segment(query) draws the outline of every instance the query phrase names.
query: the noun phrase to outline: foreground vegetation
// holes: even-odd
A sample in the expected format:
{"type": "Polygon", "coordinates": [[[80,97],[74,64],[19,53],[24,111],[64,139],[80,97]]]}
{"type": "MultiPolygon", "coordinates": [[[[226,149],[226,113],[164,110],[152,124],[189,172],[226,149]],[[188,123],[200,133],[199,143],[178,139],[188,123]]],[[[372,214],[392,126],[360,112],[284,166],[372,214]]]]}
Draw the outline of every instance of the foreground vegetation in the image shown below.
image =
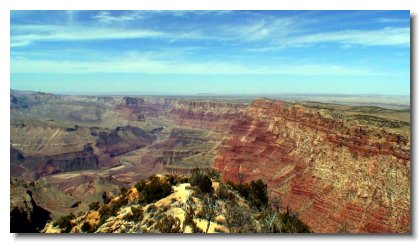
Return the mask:
{"type": "Polygon", "coordinates": [[[208,233],[311,233],[310,229],[293,213],[288,209],[284,212],[280,212],[280,202],[276,200],[269,200],[267,193],[267,185],[261,180],[253,181],[248,184],[223,183],[220,179],[218,174],[211,170],[203,171],[197,169],[189,176],[157,175],[145,180],[140,180],[134,187],[129,190],[122,188],[118,196],[110,197],[105,195],[102,202],[90,202],[88,212],[81,212],[76,216],[72,214],[62,217],[58,220],[47,224],[43,232],[82,233],[208,233]]]}

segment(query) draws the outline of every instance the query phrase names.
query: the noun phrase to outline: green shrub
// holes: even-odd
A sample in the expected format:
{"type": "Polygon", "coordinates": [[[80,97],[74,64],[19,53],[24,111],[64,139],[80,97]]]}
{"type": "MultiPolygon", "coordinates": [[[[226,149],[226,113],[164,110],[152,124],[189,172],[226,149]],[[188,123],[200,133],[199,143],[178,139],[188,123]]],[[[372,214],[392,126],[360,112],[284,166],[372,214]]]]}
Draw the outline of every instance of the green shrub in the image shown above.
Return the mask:
{"type": "Polygon", "coordinates": [[[100,207],[98,211],[100,216],[100,224],[103,224],[107,219],[113,215],[113,211],[112,211],[110,206],[106,205],[102,205],[104,206],[100,207]]]}
{"type": "Polygon", "coordinates": [[[220,178],[220,173],[219,173],[213,169],[209,169],[207,172],[207,176],[216,181],[220,181],[221,177],[220,178]]]}
{"type": "Polygon", "coordinates": [[[152,213],[156,211],[157,211],[157,207],[153,204],[151,204],[146,210],[147,213],[152,213]]]}
{"type": "Polygon", "coordinates": [[[139,181],[135,184],[135,188],[136,188],[138,192],[141,192],[146,184],[146,181],[145,180],[141,180],[139,181]]]}
{"type": "Polygon", "coordinates": [[[205,193],[209,193],[213,192],[212,183],[212,182],[209,176],[202,173],[201,173],[199,169],[194,169],[191,176],[190,184],[193,186],[197,186],[201,192],[205,193]]]}
{"type": "Polygon", "coordinates": [[[83,232],[90,233],[94,233],[98,228],[98,226],[96,225],[92,225],[88,222],[84,222],[81,227],[81,229],[83,232]]]}
{"type": "Polygon", "coordinates": [[[252,181],[250,184],[251,194],[250,192],[250,197],[254,206],[255,206],[259,209],[261,209],[266,206],[267,206],[268,201],[267,190],[267,185],[260,179],[256,180],[258,181],[252,181]]]}
{"type": "Polygon", "coordinates": [[[130,221],[139,222],[143,219],[143,211],[141,207],[140,206],[136,207],[132,206],[134,207],[131,207],[131,213],[125,215],[124,220],[130,221]]]}
{"type": "Polygon", "coordinates": [[[256,232],[254,221],[252,217],[252,213],[251,211],[247,209],[231,203],[228,203],[226,209],[226,219],[227,225],[231,233],[249,233],[256,232]]]}
{"type": "Polygon", "coordinates": [[[217,201],[213,196],[206,195],[203,199],[202,207],[199,213],[198,214],[201,218],[205,218],[207,221],[207,225],[205,233],[207,233],[209,229],[211,223],[219,213],[221,209],[221,207],[217,201]]]}
{"type": "Polygon", "coordinates": [[[296,214],[291,213],[289,209],[288,208],[286,213],[280,214],[280,218],[282,221],[282,226],[280,230],[280,232],[285,233],[311,233],[311,231],[309,227],[298,218],[296,214]]]}
{"type": "Polygon", "coordinates": [[[120,209],[122,207],[126,205],[127,205],[128,201],[129,200],[125,197],[119,197],[118,199],[111,201],[111,203],[109,204],[111,211],[111,216],[115,216],[120,209]]]}
{"type": "Polygon", "coordinates": [[[267,185],[260,179],[256,180],[258,181],[253,181],[249,184],[243,184],[235,185],[231,183],[230,184],[233,188],[237,190],[250,204],[251,206],[255,207],[259,210],[261,210],[267,206],[268,202],[267,189],[267,185]]]}
{"type": "Polygon", "coordinates": [[[266,208],[261,214],[260,222],[261,226],[261,231],[265,233],[311,233],[309,227],[298,218],[297,215],[292,213],[289,209],[284,213],[280,213],[274,208],[266,208]]]}
{"type": "Polygon", "coordinates": [[[127,205],[128,200],[126,199],[128,198],[123,198],[119,197],[118,199],[111,201],[109,204],[101,206],[98,211],[100,215],[100,221],[102,225],[108,218],[117,215],[117,213],[120,209],[123,206],[127,205]]]}
{"type": "Polygon", "coordinates": [[[155,227],[158,230],[162,233],[179,233],[181,228],[180,227],[180,221],[176,218],[173,217],[169,215],[165,215],[162,219],[157,222],[155,227]]]}
{"type": "Polygon", "coordinates": [[[279,233],[281,232],[281,228],[283,223],[278,212],[278,211],[275,210],[270,208],[271,209],[265,209],[260,215],[259,221],[260,221],[261,228],[261,232],[264,233],[279,233]]]}
{"type": "Polygon", "coordinates": [[[58,220],[53,223],[53,226],[57,227],[58,226],[62,231],[62,232],[66,233],[70,232],[73,227],[73,223],[70,221],[73,220],[75,217],[75,215],[71,213],[69,215],[63,216],[58,219],[58,220]]]}
{"type": "Polygon", "coordinates": [[[88,206],[90,211],[91,210],[95,210],[95,211],[99,209],[100,205],[100,202],[96,201],[97,202],[91,202],[88,206]]]}
{"type": "Polygon", "coordinates": [[[179,181],[177,177],[178,176],[170,175],[166,175],[167,179],[168,178],[167,180],[170,185],[175,186],[179,183],[179,181]]]}
{"type": "Polygon", "coordinates": [[[121,187],[120,190],[119,196],[121,197],[125,197],[126,196],[128,192],[127,188],[121,187]]]}
{"type": "Polygon", "coordinates": [[[149,203],[151,203],[159,200],[171,194],[172,192],[172,186],[167,182],[163,182],[157,177],[151,177],[148,183],[146,183],[142,181],[138,182],[136,185],[137,190],[141,193],[142,197],[142,202],[149,203]]]}
{"type": "Polygon", "coordinates": [[[234,197],[234,195],[230,192],[228,186],[222,183],[220,183],[218,189],[216,190],[216,194],[217,198],[218,198],[222,200],[232,200],[234,197]]]}

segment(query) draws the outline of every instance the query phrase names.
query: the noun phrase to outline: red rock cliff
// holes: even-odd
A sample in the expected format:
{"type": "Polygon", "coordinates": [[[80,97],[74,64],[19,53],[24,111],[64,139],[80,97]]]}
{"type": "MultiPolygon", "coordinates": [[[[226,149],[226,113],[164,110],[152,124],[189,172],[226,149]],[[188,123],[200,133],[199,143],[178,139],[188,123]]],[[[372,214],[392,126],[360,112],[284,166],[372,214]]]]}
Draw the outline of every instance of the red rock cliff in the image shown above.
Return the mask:
{"type": "Polygon", "coordinates": [[[236,121],[244,116],[246,106],[242,104],[238,104],[204,101],[178,101],[170,113],[170,117],[180,125],[199,128],[211,129],[224,132],[229,130],[230,128],[236,121]]]}
{"type": "Polygon", "coordinates": [[[360,125],[355,120],[333,117],[326,111],[306,108],[295,104],[290,105],[277,101],[258,99],[248,107],[246,115],[232,126],[220,149],[215,161],[214,166],[226,180],[247,182],[254,179],[262,178],[268,183],[271,195],[280,197],[283,208],[287,206],[299,214],[300,218],[316,232],[331,233],[339,231],[362,232],[407,232],[410,228],[410,147],[409,138],[374,127],[360,125]]]}

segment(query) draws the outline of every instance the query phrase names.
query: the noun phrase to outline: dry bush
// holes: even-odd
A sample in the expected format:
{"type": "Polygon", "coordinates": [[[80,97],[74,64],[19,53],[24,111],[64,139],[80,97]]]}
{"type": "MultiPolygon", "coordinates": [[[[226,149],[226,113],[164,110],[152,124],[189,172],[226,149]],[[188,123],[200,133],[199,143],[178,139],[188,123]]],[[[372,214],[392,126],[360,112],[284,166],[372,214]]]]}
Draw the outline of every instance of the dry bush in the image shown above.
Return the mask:
{"type": "Polygon", "coordinates": [[[231,203],[226,204],[226,219],[227,225],[231,233],[249,233],[256,232],[256,228],[254,224],[254,222],[251,211],[247,209],[231,203]]]}
{"type": "Polygon", "coordinates": [[[179,219],[173,217],[169,215],[165,215],[162,219],[157,222],[155,228],[161,232],[162,233],[180,233],[180,223],[179,219]]]}

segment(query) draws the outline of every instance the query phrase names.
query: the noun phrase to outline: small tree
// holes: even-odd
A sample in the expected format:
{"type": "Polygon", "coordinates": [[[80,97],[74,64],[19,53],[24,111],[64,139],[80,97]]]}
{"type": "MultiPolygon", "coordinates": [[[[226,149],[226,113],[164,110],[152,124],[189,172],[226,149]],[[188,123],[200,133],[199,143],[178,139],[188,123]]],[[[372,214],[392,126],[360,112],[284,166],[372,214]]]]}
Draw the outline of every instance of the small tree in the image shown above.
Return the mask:
{"type": "Polygon", "coordinates": [[[205,193],[209,193],[213,192],[212,183],[212,182],[209,176],[202,173],[201,172],[199,169],[194,169],[192,172],[190,183],[192,186],[196,186],[199,188],[201,192],[205,193]]]}
{"type": "Polygon", "coordinates": [[[190,198],[189,197],[187,201],[185,204],[184,203],[182,207],[185,213],[185,218],[183,223],[182,232],[185,232],[186,226],[190,224],[191,225],[193,225],[194,222],[193,221],[195,214],[194,207],[194,203],[192,199],[190,198]]]}
{"type": "Polygon", "coordinates": [[[205,217],[207,221],[206,233],[208,232],[210,225],[211,221],[213,221],[218,214],[220,207],[216,200],[211,196],[206,196],[204,199],[202,211],[202,213],[205,217]]]}
{"type": "Polygon", "coordinates": [[[252,181],[250,184],[251,193],[250,194],[253,204],[259,209],[267,205],[268,201],[267,190],[267,185],[260,179],[256,180],[258,181],[252,181]]]}

